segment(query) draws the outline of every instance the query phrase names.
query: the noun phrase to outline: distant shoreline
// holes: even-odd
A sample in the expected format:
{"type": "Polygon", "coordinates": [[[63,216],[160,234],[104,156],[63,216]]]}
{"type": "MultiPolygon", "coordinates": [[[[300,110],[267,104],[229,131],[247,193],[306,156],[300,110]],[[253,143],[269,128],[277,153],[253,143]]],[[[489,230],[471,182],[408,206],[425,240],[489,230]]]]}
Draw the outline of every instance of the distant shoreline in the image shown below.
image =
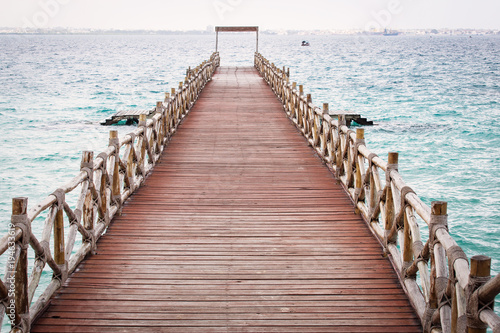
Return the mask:
{"type": "MultiPolygon", "coordinates": [[[[0,35],[207,35],[215,35],[215,31],[203,30],[176,31],[172,30],[113,30],[78,29],[66,28],[42,29],[0,28],[0,35]]],[[[435,36],[478,36],[484,35],[489,36],[500,36],[500,30],[476,29],[402,29],[393,31],[402,36],[426,35],[435,36]]],[[[370,31],[370,32],[359,30],[264,30],[260,32],[263,35],[289,35],[294,36],[299,35],[343,35],[360,36],[383,35],[383,31],[370,31]]]]}

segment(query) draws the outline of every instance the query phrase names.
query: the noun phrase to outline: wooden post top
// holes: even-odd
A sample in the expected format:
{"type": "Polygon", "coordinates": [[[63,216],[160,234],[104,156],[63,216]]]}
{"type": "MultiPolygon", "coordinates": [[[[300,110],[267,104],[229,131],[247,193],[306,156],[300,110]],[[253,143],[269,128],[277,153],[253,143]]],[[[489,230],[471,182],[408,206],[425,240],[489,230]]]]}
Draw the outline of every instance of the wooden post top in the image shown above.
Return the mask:
{"type": "Polygon", "coordinates": [[[362,128],[358,128],[356,131],[356,138],[359,139],[364,139],[364,129],[362,128]]]}
{"type": "Polygon", "coordinates": [[[447,202],[441,201],[433,201],[431,204],[431,214],[434,215],[447,215],[447,202]]]}
{"type": "Polygon", "coordinates": [[[16,198],[12,198],[12,215],[23,215],[27,214],[28,198],[26,197],[20,197],[16,198]]]}
{"type": "Polygon", "coordinates": [[[487,256],[483,255],[476,255],[471,258],[471,262],[470,275],[474,277],[489,277],[491,272],[491,258],[487,256]]]}
{"type": "Polygon", "coordinates": [[[389,152],[388,155],[388,164],[395,165],[399,164],[398,163],[398,153],[396,152],[389,152]]]}

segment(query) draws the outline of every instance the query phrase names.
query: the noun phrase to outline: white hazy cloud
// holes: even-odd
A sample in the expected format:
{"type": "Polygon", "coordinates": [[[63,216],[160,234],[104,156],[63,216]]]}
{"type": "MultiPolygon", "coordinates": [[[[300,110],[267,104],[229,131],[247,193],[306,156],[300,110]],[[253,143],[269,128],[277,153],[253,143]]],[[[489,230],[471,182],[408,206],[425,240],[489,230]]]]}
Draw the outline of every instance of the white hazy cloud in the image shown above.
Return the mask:
{"type": "Polygon", "coordinates": [[[469,0],[311,0],[307,1],[263,0],[190,0],[182,1],[146,0],[0,0],[0,26],[9,27],[22,27],[30,24],[39,27],[64,27],[118,29],[198,30],[217,25],[258,25],[265,29],[338,29],[365,28],[375,21],[381,25],[396,29],[413,28],[476,28],[499,29],[500,0],[478,0],[473,2],[469,0]]]}

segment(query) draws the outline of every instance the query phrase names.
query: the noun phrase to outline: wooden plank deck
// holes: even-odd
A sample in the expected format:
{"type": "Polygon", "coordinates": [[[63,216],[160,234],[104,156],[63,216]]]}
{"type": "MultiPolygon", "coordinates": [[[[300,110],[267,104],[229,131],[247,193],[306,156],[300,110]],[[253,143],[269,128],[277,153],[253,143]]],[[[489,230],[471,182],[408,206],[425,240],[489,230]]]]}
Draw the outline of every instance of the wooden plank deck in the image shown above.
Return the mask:
{"type": "Polygon", "coordinates": [[[45,313],[32,328],[33,332],[373,332],[421,332],[421,326],[388,260],[382,256],[382,249],[359,216],[355,215],[351,203],[331,174],[286,117],[278,100],[253,68],[220,68],[213,81],[207,85],[200,99],[173,138],[161,160],[143,187],[125,204],[122,215],[115,220],[98,244],[98,254],[87,259],[56,295],[45,313]]]}

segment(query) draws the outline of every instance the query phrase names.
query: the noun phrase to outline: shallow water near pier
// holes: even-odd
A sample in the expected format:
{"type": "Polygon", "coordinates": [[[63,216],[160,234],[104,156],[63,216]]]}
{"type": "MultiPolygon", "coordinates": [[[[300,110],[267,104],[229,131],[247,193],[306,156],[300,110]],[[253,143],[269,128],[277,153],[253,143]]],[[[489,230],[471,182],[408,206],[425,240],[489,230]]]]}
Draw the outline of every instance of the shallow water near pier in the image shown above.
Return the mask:
{"type": "MultiPolygon", "coordinates": [[[[290,67],[291,80],[304,85],[306,94],[311,92],[314,104],[320,106],[326,101],[332,110],[348,110],[374,121],[377,125],[365,128],[367,147],[385,159],[389,151],[399,151],[399,169],[406,182],[428,205],[435,200],[447,200],[450,232],[469,257],[479,253],[491,256],[493,274],[500,271],[500,99],[500,36],[452,36],[444,37],[414,36],[292,36],[260,35],[259,51],[279,67],[290,67]],[[305,38],[311,43],[309,47],[299,46],[305,38]]],[[[215,36],[112,36],[108,35],[84,36],[36,36],[2,35],[0,39],[0,122],[2,126],[0,164],[0,234],[5,234],[9,222],[12,197],[27,196],[31,207],[78,174],[82,150],[93,150],[96,154],[106,149],[109,129],[98,123],[117,111],[127,109],[152,109],[170,88],[177,88],[188,66],[194,67],[210,56],[215,46],[215,36]]],[[[254,34],[220,34],[221,66],[253,66],[254,34]]],[[[114,126],[121,136],[133,130],[134,126],[114,126]]],[[[40,235],[44,221],[37,220],[33,227],[35,234],[40,235]]],[[[51,277],[47,273],[40,283],[47,284],[51,277]]]]}

